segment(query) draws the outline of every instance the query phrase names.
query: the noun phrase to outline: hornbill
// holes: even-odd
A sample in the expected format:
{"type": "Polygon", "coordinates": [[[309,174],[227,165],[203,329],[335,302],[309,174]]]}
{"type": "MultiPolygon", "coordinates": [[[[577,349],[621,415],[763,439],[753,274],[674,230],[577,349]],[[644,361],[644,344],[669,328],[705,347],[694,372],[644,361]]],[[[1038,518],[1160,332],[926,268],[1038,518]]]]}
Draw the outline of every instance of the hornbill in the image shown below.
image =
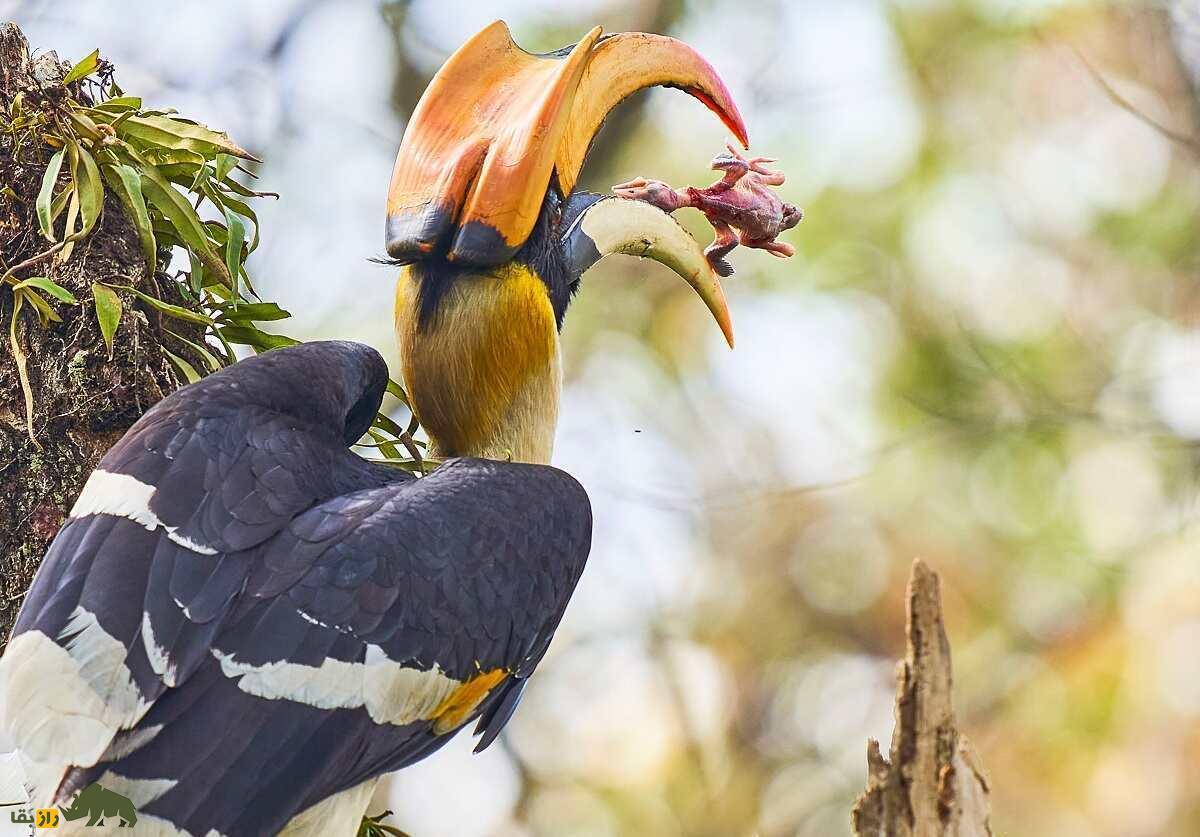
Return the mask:
{"type": "Polygon", "coordinates": [[[377,352],[354,343],[324,342],[265,352],[180,390],[150,409],[100,461],[50,549],[21,610],[0,669],[4,727],[17,744],[38,800],[62,802],[94,782],[133,800],[141,829],[190,834],[353,834],[378,777],[429,756],[466,724],[476,721],[480,750],[496,738],[545,652],[581,572],[590,546],[591,516],[587,495],[570,475],[549,466],[560,392],[559,329],[583,271],[610,252],[647,256],[668,265],[698,292],[732,345],[730,321],[720,287],[699,246],[666,213],[644,202],[572,192],[590,142],[612,105],[651,84],[682,88],[714,110],[744,145],[745,127],[722,82],[700,55],[675,39],[635,32],[602,37],[597,27],[574,46],[544,55],[526,54],[498,21],[467,41],[435,76],[405,129],[388,197],[386,252],[401,265],[394,312],[408,394],[441,466],[421,479],[360,458],[348,449],[369,427],[385,392],[389,373],[377,352]]]}

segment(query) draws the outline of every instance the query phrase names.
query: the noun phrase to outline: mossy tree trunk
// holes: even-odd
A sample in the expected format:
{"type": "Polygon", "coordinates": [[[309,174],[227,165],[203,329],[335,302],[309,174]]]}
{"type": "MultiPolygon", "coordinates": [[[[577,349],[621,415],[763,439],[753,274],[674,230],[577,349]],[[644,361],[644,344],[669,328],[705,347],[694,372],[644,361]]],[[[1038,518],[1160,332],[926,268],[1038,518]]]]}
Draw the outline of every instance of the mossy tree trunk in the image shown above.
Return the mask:
{"type": "MultiPolygon", "coordinates": [[[[173,297],[176,285],[161,274],[149,276],[137,236],[120,203],[109,195],[96,230],[75,245],[67,260],[55,254],[13,271],[14,267],[46,253],[51,244],[39,231],[34,205],[53,148],[12,131],[11,107],[19,93],[24,109],[51,107],[67,93],[61,82],[67,69],[51,51],[32,60],[27,41],[14,23],[0,24],[0,271],[17,280],[43,275],[75,294],[78,305],[50,301],[61,320],[42,327],[28,305],[23,308],[12,333],[13,294],[10,282],[0,287],[0,475],[0,641],[5,643],[22,599],[45,552],[92,468],[103,454],[144,411],[182,383],[164,348],[187,357],[186,345],[168,335],[160,314],[122,293],[124,308],[111,356],[98,327],[92,293],[94,281],[131,286],[181,306],[185,301],[173,297]],[[31,428],[26,421],[26,403],[12,340],[26,358],[34,411],[31,428]]],[[[186,323],[171,321],[168,326],[192,340],[201,339],[186,323]]]]}

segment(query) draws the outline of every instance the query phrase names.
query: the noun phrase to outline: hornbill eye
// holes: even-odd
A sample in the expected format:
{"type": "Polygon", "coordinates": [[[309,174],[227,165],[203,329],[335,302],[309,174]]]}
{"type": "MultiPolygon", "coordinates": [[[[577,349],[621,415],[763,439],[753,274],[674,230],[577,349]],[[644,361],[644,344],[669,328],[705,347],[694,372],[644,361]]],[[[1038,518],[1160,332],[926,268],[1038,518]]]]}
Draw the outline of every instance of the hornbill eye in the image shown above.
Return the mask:
{"type": "Polygon", "coordinates": [[[610,109],[636,90],[657,85],[681,88],[713,110],[743,145],[748,144],[744,124],[725,86],[710,65],[690,47],[672,38],[644,33],[622,33],[602,37],[598,26],[572,47],[539,56],[525,52],[514,43],[506,25],[498,20],[465,43],[437,73],[413,113],[398,153],[388,197],[387,253],[404,263],[436,258],[465,267],[491,267],[510,261],[532,233],[548,190],[571,197],[560,228],[573,280],[599,258],[612,252],[651,257],[674,269],[699,293],[732,345],[731,325],[720,285],[698,246],[668,214],[641,202],[596,196],[570,196],[593,138],[610,109]]]}

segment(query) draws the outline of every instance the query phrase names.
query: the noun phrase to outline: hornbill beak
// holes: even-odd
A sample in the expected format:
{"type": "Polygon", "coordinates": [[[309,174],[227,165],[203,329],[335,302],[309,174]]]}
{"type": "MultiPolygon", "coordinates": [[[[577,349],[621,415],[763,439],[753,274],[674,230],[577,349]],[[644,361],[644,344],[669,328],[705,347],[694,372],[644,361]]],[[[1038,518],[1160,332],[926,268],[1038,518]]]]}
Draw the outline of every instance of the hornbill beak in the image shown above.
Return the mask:
{"type": "MultiPolygon", "coordinates": [[[[711,66],[690,47],[672,38],[640,32],[602,36],[598,26],[572,47],[541,55],[528,54],[514,43],[506,25],[498,20],[474,36],[447,60],[431,82],[412,115],[399,150],[388,195],[386,238],[388,255],[404,263],[439,257],[463,267],[491,267],[510,261],[531,235],[550,189],[570,197],[592,140],[609,111],[630,94],[650,86],[679,87],[715,112],[744,147],[748,143],[744,123],[727,89],[711,66]]],[[[618,252],[654,258],[672,268],[699,293],[732,346],[730,318],[720,284],[698,245],[668,214],[643,202],[593,196],[563,232],[562,247],[569,252],[571,268],[580,272],[602,256],[618,252]]]]}
{"type": "Polygon", "coordinates": [[[672,269],[692,287],[714,317],[731,349],[735,345],[729,310],[718,277],[698,244],[671,215],[648,203],[616,197],[577,193],[568,203],[565,215],[569,222],[563,237],[563,245],[574,281],[603,256],[618,253],[654,259],[672,269]]]}

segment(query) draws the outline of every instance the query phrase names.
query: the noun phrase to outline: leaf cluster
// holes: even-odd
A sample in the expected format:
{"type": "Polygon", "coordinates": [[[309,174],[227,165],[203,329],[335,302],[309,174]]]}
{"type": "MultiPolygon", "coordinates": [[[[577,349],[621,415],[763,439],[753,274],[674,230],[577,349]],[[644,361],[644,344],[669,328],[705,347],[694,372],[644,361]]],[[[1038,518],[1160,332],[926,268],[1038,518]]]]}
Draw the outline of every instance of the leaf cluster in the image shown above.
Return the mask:
{"type": "MultiPolygon", "coordinates": [[[[50,261],[66,262],[76,243],[91,235],[102,217],[106,196],[115,197],[134,226],[150,277],[177,247],[187,254],[189,268],[173,276],[185,306],[170,303],[126,283],[92,283],[92,306],[110,357],[119,333],[124,298],[132,297],[171,318],[203,327],[203,339],[194,341],[168,328],[168,333],[190,349],[191,360],[163,348],[187,383],[236,362],[235,344],[262,351],[299,342],[259,326],[288,318],[289,312],[255,294],[246,261],[261,241],[254,201],[277,195],[247,187],[234,174],[255,178],[247,164],[262,162],[221,132],[167,110],[146,109],[141,98],[124,94],[97,49],[74,65],[52,95],[42,96],[35,106],[16,95],[3,126],[18,148],[25,142],[52,149],[35,203],[38,230],[48,245],[41,253],[3,270],[0,283],[10,287],[15,297],[9,335],[25,395],[30,438],[37,444],[32,431],[33,397],[17,332],[23,310],[32,310],[43,327],[61,320],[50,301],[79,306],[76,296],[43,274],[20,279],[16,273],[50,261]]],[[[413,440],[416,422],[403,429],[381,412],[370,433],[385,462],[420,473],[423,465],[419,444],[413,440]]],[[[407,405],[404,391],[392,381],[388,390],[407,405]]]]}

